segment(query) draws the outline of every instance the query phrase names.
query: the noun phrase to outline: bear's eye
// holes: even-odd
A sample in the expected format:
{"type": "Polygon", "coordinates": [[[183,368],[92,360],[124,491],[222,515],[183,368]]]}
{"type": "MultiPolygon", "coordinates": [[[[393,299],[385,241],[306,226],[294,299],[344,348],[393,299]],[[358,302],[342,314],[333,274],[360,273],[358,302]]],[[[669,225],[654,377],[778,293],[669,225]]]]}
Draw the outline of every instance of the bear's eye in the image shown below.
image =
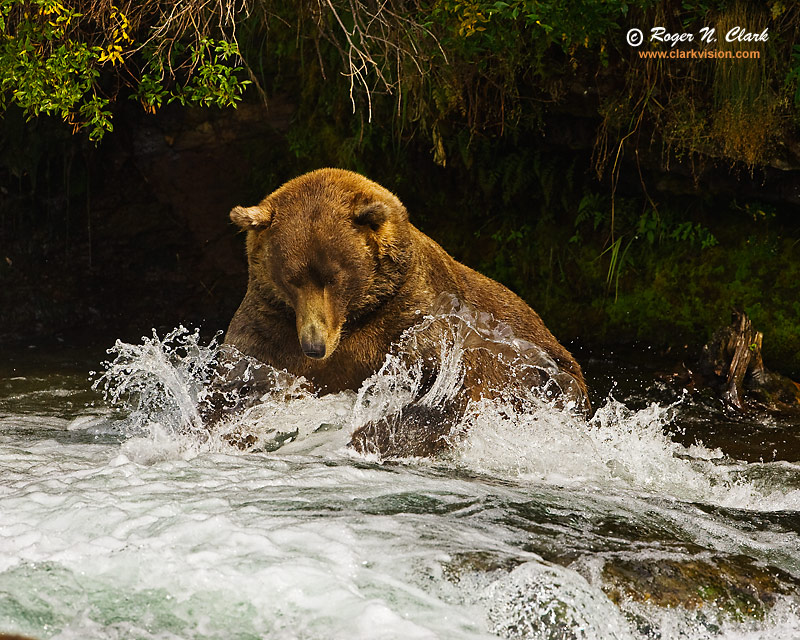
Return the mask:
{"type": "Polygon", "coordinates": [[[374,203],[366,207],[357,213],[354,219],[355,223],[360,226],[367,226],[373,231],[378,231],[381,225],[386,221],[387,215],[385,206],[380,203],[374,203]]]}
{"type": "Polygon", "coordinates": [[[298,275],[292,275],[284,279],[285,283],[290,287],[296,289],[301,288],[303,283],[303,279],[298,275]]]}

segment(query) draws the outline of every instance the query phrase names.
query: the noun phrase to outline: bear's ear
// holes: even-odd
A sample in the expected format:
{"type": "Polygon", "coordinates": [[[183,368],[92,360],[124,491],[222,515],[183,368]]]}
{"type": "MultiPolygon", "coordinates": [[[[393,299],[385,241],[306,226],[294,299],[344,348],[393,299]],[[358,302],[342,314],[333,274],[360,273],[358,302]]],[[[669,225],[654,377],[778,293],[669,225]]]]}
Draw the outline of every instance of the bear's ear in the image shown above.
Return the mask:
{"type": "Polygon", "coordinates": [[[237,206],[232,209],[230,213],[230,218],[236,225],[245,230],[257,230],[266,228],[270,225],[272,218],[272,210],[261,205],[256,205],[251,207],[245,207],[237,206]]]}
{"type": "Polygon", "coordinates": [[[384,204],[380,202],[372,202],[357,210],[354,219],[355,224],[362,227],[368,227],[373,231],[378,231],[379,229],[388,218],[390,213],[388,207],[384,204]]]}

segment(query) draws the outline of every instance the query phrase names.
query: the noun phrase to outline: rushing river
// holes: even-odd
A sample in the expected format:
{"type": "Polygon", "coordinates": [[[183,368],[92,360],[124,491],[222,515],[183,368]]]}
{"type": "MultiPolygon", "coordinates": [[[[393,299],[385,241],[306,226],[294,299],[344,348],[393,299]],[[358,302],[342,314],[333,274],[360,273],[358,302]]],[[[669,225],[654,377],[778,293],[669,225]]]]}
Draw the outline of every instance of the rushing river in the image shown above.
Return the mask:
{"type": "Polygon", "coordinates": [[[201,429],[196,405],[218,347],[186,331],[131,344],[118,343],[102,366],[96,350],[20,349],[0,361],[0,630],[57,639],[274,639],[538,638],[545,639],[800,638],[800,425],[763,417],[732,421],[713,401],[690,398],[656,380],[650,367],[583,359],[597,412],[589,423],[546,404],[473,406],[468,437],[443,459],[384,462],[355,454],[345,446],[354,427],[403,392],[396,370],[381,372],[366,392],[315,397],[293,381],[227,426],[227,434],[251,431],[257,445],[244,451],[201,429]]]}

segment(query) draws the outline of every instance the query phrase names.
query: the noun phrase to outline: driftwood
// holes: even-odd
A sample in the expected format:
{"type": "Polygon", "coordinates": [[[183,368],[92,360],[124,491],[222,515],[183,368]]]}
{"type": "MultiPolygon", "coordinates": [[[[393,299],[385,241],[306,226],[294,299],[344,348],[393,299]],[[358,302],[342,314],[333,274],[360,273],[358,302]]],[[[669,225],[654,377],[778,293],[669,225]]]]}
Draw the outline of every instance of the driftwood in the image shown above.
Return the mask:
{"type": "Polygon", "coordinates": [[[724,379],[723,400],[729,405],[741,410],[745,408],[744,395],[744,379],[750,368],[763,370],[763,360],[761,353],[762,333],[755,330],[749,317],[742,312],[734,311],[731,325],[717,332],[703,349],[703,358],[706,370],[710,368],[719,379],[724,379]]]}
{"type": "Polygon", "coordinates": [[[710,387],[715,389],[729,409],[736,411],[745,411],[749,409],[765,409],[772,412],[800,414],[800,384],[782,375],[768,370],[764,365],[762,354],[763,333],[755,329],[750,319],[743,311],[734,310],[730,325],[716,332],[709,343],[704,348],[697,372],[688,371],[691,385],[695,387],[710,387]]]}

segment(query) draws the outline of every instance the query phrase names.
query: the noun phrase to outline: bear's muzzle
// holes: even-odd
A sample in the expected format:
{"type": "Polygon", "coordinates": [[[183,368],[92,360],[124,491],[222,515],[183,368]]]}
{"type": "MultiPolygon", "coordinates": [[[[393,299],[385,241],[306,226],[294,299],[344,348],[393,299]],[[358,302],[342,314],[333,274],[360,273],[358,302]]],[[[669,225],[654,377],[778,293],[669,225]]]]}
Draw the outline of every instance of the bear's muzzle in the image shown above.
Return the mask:
{"type": "Polygon", "coordinates": [[[310,326],[306,332],[299,337],[301,348],[304,354],[308,357],[316,359],[323,359],[326,354],[326,343],[323,335],[321,335],[316,326],[310,326]]]}
{"type": "Polygon", "coordinates": [[[323,359],[331,355],[338,345],[341,334],[342,323],[338,318],[330,293],[327,289],[310,285],[299,289],[295,305],[295,309],[297,332],[300,346],[305,356],[314,359],[323,359]]]}

